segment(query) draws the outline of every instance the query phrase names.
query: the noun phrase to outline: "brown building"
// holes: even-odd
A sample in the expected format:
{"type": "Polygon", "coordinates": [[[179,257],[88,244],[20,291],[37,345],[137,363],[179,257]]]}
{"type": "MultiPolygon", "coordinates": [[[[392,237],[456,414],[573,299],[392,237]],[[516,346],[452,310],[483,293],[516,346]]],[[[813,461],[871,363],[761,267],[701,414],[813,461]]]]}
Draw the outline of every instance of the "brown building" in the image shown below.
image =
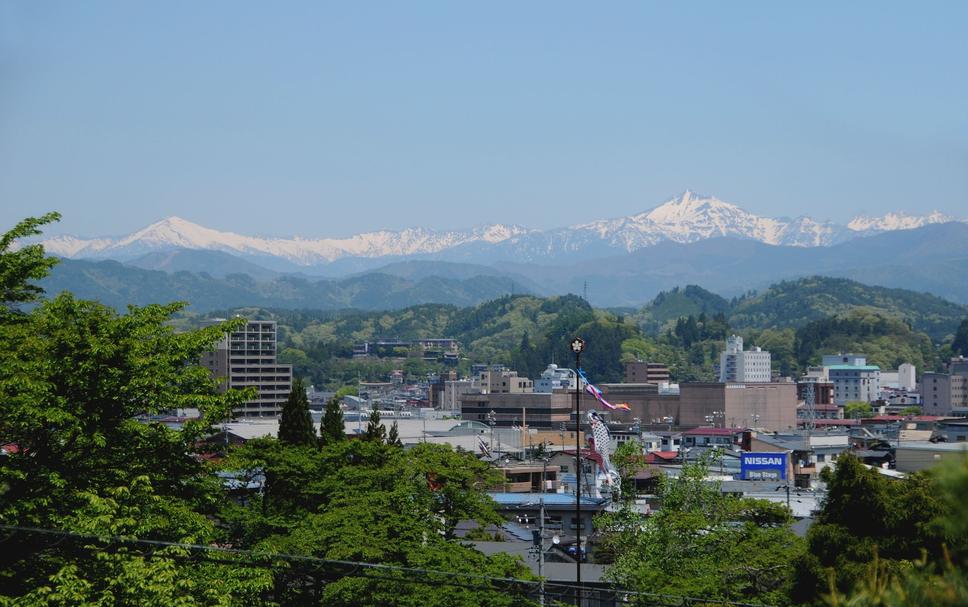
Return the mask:
{"type": "Polygon", "coordinates": [[[670,381],[670,372],[668,366],[663,364],[638,361],[625,363],[625,383],[629,384],[648,383],[665,383],[670,381]]]}
{"type": "Polygon", "coordinates": [[[481,373],[479,377],[481,386],[481,391],[485,393],[495,394],[502,393],[529,393],[533,392],[533,381],[525,377],[519,377],[516,371],[502,370],[488,370],[481,373]]]}
{"type": "MultiPolygon", "coordinates": [[[[574,406],[574,395],[566,392],[550,393],[520,392],[516,393],[460,394],[461,419],[489,423],[490,411],[494,412],[494,425],[498,427],[525,426],[532,428],[550,430],[560,428],[561,424],[569,424],[574,406]]],[[[582,398],[582,408],[591,406],[590,399],[582,398]]]]}
{"type": "Polygon", "coordinates": [[[773,383],[684,383],[680,385],[680,395],[679,426],[688,427],[711,424],[721,427],[740,427],[761,428],[772,432],[797,428],[797,407],[796,384],[792,382],[773,383]]]}
{"type": "Polygon", "coordinates": [[[630,411],[624,411],[618,410],[610,412],[611,418],[617,421],[630,422],[637,417],[642,425],[660,424],[671,417],[673,424],[678,425],[679,409],[679,396],[675,394],[661,394],[656,383],[623,383],[621,384],[601,384],[597,386],[602,390],[605,397],[612,404],[624,403],[629,405],[630,411]]]}
{"type": "Polygon", "coordinates": [[[834,405],[834,386],[832,382],[813,381],[809,382],[797,382],[797,400],[805,402],[810,389],[808,386],[813,386],[813,396],[814,404],[819,405],[834,405]]]}

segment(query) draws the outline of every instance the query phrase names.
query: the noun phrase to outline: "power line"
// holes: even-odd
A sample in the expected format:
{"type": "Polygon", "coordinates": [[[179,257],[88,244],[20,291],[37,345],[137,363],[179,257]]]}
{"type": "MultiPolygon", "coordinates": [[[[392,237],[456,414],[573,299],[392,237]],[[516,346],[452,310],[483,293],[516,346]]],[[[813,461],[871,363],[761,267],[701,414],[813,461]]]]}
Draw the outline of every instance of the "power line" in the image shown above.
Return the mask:
{"type": "MultiPolygon", "coordinates": [[[[148,549],[148,553],[139,555],[146,558],[160,558],[178,561],[198,561],[247,568],[262,568],[282,572],[299,572],[288,565],[317,570],[328,568],[344,571],[341,575],[334,570],[329,573],[337,575],[336,579],[351,577],[418,585],[444,585],[471,590],[483,591],[514,590],[526,596],[537,596],[540,590],[540,581],[506,577],[500,577],[406,566],[328,559],[313,556],[266,552],[217,546],[80,533],[66,530],[16,526],[0,524],[0,529],[13,535],[21,534],[59,538],[58,545],[67,539],[100,544],[102,549],[115,550],[121,548],[148,549]],[[191,555],[157,554],[157,550],[182,549],[191,555]],[[407,575],[396,577],[387,574],[394,572],[407,575]],[[433,575],[444,579],[430,579],[433,575]]],[[[738,602],[727,600],[642,592],[617,588],[587,587],[585,591],[611,594],[614,599],[625,601],[635,599],[639,604],[660,606],[715,605],[734,607],[770,607],[762,604],[738,602]]],[[[575,583],[545,581],[545,596],[573,597],[578,587],[575,583]]],[[[94,546],[82,546],[93,550],[94,546]]]]}

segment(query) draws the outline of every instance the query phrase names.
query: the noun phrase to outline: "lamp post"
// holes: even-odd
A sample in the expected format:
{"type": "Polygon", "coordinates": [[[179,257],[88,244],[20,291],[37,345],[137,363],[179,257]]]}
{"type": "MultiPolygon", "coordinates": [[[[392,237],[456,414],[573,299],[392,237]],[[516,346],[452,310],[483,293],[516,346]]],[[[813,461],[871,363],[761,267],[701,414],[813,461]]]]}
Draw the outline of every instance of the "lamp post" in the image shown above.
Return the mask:
{"type": "Polygon", "coordinates": [[[487,417],[488,423],[490,427],[490,449],[493,453],[497,453],[494,449],[494,427],[496,423],[496,415],[493,409],[488,412],[487,417]]]}
{"type": "MultiPolygon", "coordinates": [[[[580,378],[576,378],[575,396],[576,448],[576,520],[577,527],[576,534],[576,586],[575,601],[576,607],[580,607],[581,603],[581,538],[582,528],[580,494],[581,490],[581,475],[582,471],[581,460],[580,428],[581,422],[580,400],[581,396],[581,383],[580,378]]],[[[575,357],[575,364],[576,374],[580,369],[580,357],[585,347],[584,339],[575,336],[570,345],[575,357]]]]}

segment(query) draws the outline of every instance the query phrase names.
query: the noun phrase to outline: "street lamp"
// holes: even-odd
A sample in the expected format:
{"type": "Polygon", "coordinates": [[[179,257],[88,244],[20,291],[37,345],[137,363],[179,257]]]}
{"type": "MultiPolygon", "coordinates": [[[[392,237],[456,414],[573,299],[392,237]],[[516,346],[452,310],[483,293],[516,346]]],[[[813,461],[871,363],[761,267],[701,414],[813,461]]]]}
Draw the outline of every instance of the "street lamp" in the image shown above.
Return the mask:
{"type": "Polygon", "coordinates": [[[487,417],[488,423],[490,427],[490,449],[493,453],[497,453],[494,450],[494,429],[496,422],[496,414],[493,409],[488,412],[487,417]]]}
{"type": "MultiPolygon", "coordinates": [[[[576,449],[576,521],[577,525],[576,534],[576,606],[580,607],[581,601],[581,556],[580,552],[582,527],[580,494],[581,490],[581,475],[582,471],[580,435],[581,415],[580,405],[581,391],[581,383],[580,378],[576,378],[575,395],[576,449]]],[[[570,344],[571,349],[575,355],[575,369],[578,374],[581,370],[580,357],[585,348],[585,341],[579,337],[575,337],[570,344]]]]}

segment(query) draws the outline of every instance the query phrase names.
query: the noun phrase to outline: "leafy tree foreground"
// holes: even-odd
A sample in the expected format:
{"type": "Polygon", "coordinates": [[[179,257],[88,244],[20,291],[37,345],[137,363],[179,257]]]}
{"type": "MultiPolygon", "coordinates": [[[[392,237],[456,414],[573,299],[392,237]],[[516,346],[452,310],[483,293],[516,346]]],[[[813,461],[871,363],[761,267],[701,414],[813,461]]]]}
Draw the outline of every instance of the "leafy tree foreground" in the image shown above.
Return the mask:
{"type": "Polygon", "coordinates": [[[435,581],[430,587],[389,569],[378,582],[362,571],[310,578],[301,571],[263,567],[274,555],[289,554],[506,577],[522,577],[527,571],[509,557],[486,557],[453,538],[458,519],[497,522],[494,505],[483,491],[491,481],[489,468],[472,456],[429,444],[406,453],[395,444],[330,436],[321,450],[306,430],[303,401],[294,400],[290,440],[258,440],[224,456],[225,474],[265,478],[261,491],[228,497],[220,471],[204,457],[204,440],[250,393],[233,390],[222,394],[208,371],[196,364],[199,356],[244,319],[195,331],[176,332],[169,322],[183,304],[130,307],[125,313],[63,293],[26,311],[20,306],[37,302],[41,293],[29,283],[43,276],[54,262],[36,245],[14,249],[15,240],[38,234],[39,228],[57,215],[24,221],[0,239],[0,404],[0,437],[7,453],[0,457],[0,529],[0,604],[39,605],[501,605],[522,604],[521,597],[482,585],[465,589],[435,581]],[[260,558],[225,551],[218,562],[195,558],[189,549],[174,547],[145,550],[120,540],[150,540],[258,551],[260,558]],[[176,431],[161,424],[143,422],[144,416],[190,406],[202,414],[176,431]],[[61,530],[91,538],[87,540],[12,531],[13,527],[61,530]]]}

